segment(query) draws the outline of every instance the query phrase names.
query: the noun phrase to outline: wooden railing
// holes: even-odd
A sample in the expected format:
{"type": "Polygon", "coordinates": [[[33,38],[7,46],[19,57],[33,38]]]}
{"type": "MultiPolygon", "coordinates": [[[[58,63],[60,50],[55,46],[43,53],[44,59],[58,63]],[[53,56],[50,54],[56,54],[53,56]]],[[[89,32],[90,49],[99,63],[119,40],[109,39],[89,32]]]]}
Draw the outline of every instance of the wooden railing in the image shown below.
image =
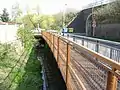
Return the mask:
{"type": "Polygon", "coordinates": [[[113,61],[113,60],[106,57],[85,47],[69,40],[57,34],[48,32],[42,32],[42,36],[45,40],[51,49],[51,50],[53,53],[59,68],[61,72],[65,82],[68,90],[120,90],[120,86],[118,78],[120,77],[119,73],[120,69],[120,64],[116,62],[113,61]]]}

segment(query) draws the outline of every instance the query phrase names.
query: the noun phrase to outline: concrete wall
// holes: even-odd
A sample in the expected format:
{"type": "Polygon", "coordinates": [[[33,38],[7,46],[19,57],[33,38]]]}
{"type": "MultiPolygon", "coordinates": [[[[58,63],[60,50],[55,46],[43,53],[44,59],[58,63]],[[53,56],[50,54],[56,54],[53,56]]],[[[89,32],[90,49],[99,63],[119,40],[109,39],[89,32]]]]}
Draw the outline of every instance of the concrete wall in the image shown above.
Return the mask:
{"type": "MultiPolygon", "coordinates": [[[[74,33],[85,33],[86,31],[86,27],[85,29],[86,24],[86,20],[88,16],[92,11],[91,7],[90,9],[86,9],[81,11],[82,12],[79,12],[77,16],[67,27],[69,28],[73,28],[74,29],[74,33]]],[[[91,18],[90,17],[90,19],[91,19],[91,18]]]]}
{"type": "Polygon", "coordinates": [[[118,40],[120,41],[120,24],[101,24],[97,26],[95,32],[95,36],[98,37],[108,39],[115,40],[119,41],[118,40]]]}
{"type": "Polygon", "coordinates": [[[16,35],[18,27],[17,25],[0,25],[0,43],[10,42],[16,40],[17,34],[16,35]]]}

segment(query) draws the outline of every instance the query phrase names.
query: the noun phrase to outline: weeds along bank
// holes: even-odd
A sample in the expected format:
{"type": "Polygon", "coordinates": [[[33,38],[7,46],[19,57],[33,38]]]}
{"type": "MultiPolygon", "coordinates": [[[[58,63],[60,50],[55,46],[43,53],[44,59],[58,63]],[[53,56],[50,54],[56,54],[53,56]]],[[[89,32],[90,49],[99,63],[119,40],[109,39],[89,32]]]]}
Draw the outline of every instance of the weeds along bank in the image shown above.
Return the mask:
{"type": "Polygon", "coordinates": [[[42,87],[42,82],[41,67],[40,63],[37,59],[36,53],[34,47],[33,47],[35,40],[33,35],[29,28],[27,29],[22,27],[20,28],[19,28],[17,33],[18,39],[21,43],[22,41],[22,50],[20,49],[19,51],[19,44],[18,46],[14,44],[8,43],[10,44],[0,44],[0,76],[0,90],[40,90],[42,87]]]}

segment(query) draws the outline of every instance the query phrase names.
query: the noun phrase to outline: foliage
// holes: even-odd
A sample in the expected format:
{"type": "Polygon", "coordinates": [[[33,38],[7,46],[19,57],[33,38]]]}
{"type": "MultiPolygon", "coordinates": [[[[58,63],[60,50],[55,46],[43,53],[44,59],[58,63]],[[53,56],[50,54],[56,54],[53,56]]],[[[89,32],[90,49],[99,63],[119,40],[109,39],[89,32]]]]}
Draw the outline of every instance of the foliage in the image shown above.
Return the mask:
{"type": "Polygon", "coordinates": [[[65,17],[66,20],[65,21],[66,25],[70,23],[76,15],[76,13],[70,12],[65,15],[66,19],[65,17]]]}
{"type": "Polygon", "coordinates": [[[33,34],[31,30],[27,29],[29,27],[25,28],[21,27],[20,29],[19,27],[17,34],[19,38],[23,44],[24,48],[27,50],[31,47],[32,47],[35,40],[33,34]]]}
{"type": "Polygon", "coordinates": [[[26,29],[30,29],[29,30],[37,28],[39,24],[39,26],[40,28],[48,30],[60,30],[62,28],[63,24],[67,25],[71,20],[72,22],[72,20],[76,15],[76,13],[70,12],[65,14],[65,16],[62,15],[64,14],[61,12],[58,13],[54,15],[41,15],[37,14],[39,15],[35,14],[28,14],[21,18],[17,18],[16,22],[17,21],[19,23],[23,23],[24,24],[24,28],[26,29]],[[65,19],[63,22],[63,17],[66,17],[65,18],[65,19]]]}
{"type": "MultiPolygon", "coordinates": [[[[29,52],[25,53],[24,53],[18,58],[16,58],[17,54],[14,52],[13,51],[9,52],[8,53],[8,58],[7,55],[5,55],[4,60],[0,62],[0,67],[1,65],[0,70],[3,72],[0,72],[0,82],[1,82],[3,78],[4,81],[2,82],[4,83],[0,83],[0,90],[34,90],[32,89],[36,90],[40,90],[42,82],[42,77],[40,73],[41,72],[41,68],[40,63],[37,59],[37,56],[34,48],[30,49],[32,50],[29,49],[29,52]],[[4,73],[2,77],[1,74],[3,73],[4,73]],[[14,55],[10,53],[15,53],[14,55]],[[12,57],[11,59],[9,58],[12,57]],[[10,62],[10,66],[9,64],[10,62]]],[[[10,48],[13,50],[15,49],[10,48]]]]}
{"type": "MultiPolygon", "coordinates": [[[[12,68],[15,64],[19,58],[19,56],[17,52],[16,53],[16,48],[11,44],[0,44],[0,48],[1,46],[0,51],[0,61],[1,59],[0,66],[0,72],[1,70],[0,75],[0,82],[2,82],[7,76],[11,70],[12,68]]],[[[6,87],[8,87],[12,80],[12,77],[9,77],[9,79],[7,79],[2,83],[4,84],[0,84],[0,90],[6,90],[6,87]]]]}
{"type": "Polygon", "coordinates": [[[55,29],[54,26],[55,20],[53,16],[49,16],[45,15],[47,16],[41,16],[41,25],[40,23],[41,28],[48,29],[48,30],[51,29],[55,29]]]}
{"type": "Polygon", "coordinates": [[[40,73],[41,73],[41,68],[40,63],[37,59],[36,53],[34,48],[33,48],[29,56],[29,60],[28,58],[25,68],[24,66],[24,71],[26,72],[23,72],[24,74],[22,78],[19,83],[19,86],[15,89],[18,90],[41,90],[42,82],[42,78],[40,77],[42,77],[40,73]]]}
{"type": "Polygon", "coordinates": [[[56,30],[60,30],[62,28],[63,20],[63,15],[62,17],[63,13],[61,12],[58,13],[52,16],[55,18],[54,28],[56,28],[56,30]]]}
{"type": "Polygon", "coordinates": [[[22,10],[20,8],[19,3],[16,3],[16,4],[12,6],[12,17],[13,21],[17,21],[15,20],[20,17],[22,13],[22,10]]]}
{"type": "Polygon", "coordinates": [[[97,20],[97,22],[105,23],[106,22],[112,23],[115,22],[120,22],[120,0],[115,0],[115,1],[106,5],[104,5],[98,8],[94,11],[96,20],[97,20]]]}
{"type": "Polygon", "coordinates": [[[24,24],[24,28],[27,29],[31,30],[32,29],[36,28],[37,26],[35,23],[34,18],[33,20],[34,16],[33,14],[28,15],[30,14],[28,14],[26,15],[25,16],[21,18],[21,23],[23,23],[24,24]]]}
{"type": "Polygon", "coordinates": [[[1,16],[1,20],[4,22],[8,22],[9,20],[9,15],[6,8],[3,9],[3,14],[1,16]]]}
{"type": "MultiPolygon", "coordinates": [[[[42,77],[40,73],[41,72],[41,68],[40,63],[37,59],[37,57],[34,48],[30,51],[29,52],[30,48],[32,48],[35,41],[33,34],[31,30],[37,27],[37,22],[39,22],[39,18],[42,16],[37,17],[39,16],[32,14],[29,15],[29,14],[21,18],[19,18],[20,22],[24,24],[24,27],[21,27],[19,28],[17,33],[18,37],[21,41],[22,42],[24,47],[24,52],[25,50],[26,54],[24,53],[20,54],[23,56],[19,56],[16,51],[16,48],[10,44],[11,45],[4,44],[6,45],[0,44],[1,48],[0,49],[0,61],[1,59],[0,66],[0,90],[33,90],[40,90],[42,82],[42,77]],[[2,79],[6,80],[1,84],[1,82],[4,80],[2,79]],[[4,78],[7,77],[6,79],[4,78]],[[1,72],[2,71],[4,72],[1,72]]],[[[46,24],[50,27],[52,25],[48,24],[50,25],[46,24]]],[[[17,19],[18,21],[18,18],[17,19]]]]}
{"type": "Polygon", "coordinates": [[[63,12],[60,12],[52,16],[55,18],[54,28],[57,28],[55,29],[60,30],[62,27],[67,25],[73,20],[76,15],[76,13],[74,12],[67,12],[63,17],[63,12]]]}
{"type": "Polygon", "coordinates": [[[45,15],[40,15],[32,14],[29,14],[25,15],[25,16],[21,18],[17,18],[17,22],[19,23],[23,23],[24,24],[24,28],[28,29],[31,30],[29,29],[34,29],[38,27],[38,23],[39,25],[39,27],[45,29],[53,29],[54,28],[55,20],[53,16],[45,15]]]}
{"type": "Polygon", "coordinates": [[[1,48],[0,48],[0,60],[2,61],[0,62],[0,69],[1,67],[3,68],[3,67],[6,67],[7,68],[7,67],[11,67],[15,60],[17,60],[18,57],[17,56],[15,57],[15,54],[17,54],[15,47],[9,44],[2,44],[0,45],[1,48]],[[9,61],[9,59],[14,61],[9,61]],[[14,60],[13,59],[14,59],[14,60]]]}
{"type": "Polygon", "coordinates": [[[18,79],[19,83],[18,88],[17,86],[16,90],[40,90],[42,82],[42,77],[40,73],[41,71],[41,67],[40,63],[37,58],[35,50],[36,49],[31,47],[33,47],[35,41],[34,36],[32,32],[32,28],[33,30],[36,26],[37,28],[37,20],[35,16],[36,15],[30,14],[28,15],[27,15],[22,18],[22,23],[26,26],[22,27],[19,28],[17,33],[19,38],[22,42],[25,50],[28,51],[29,51],[29,48],[32,48],[31,52],[30,53],[29,57],[26,64],[23,69],[21,73],[22,73],[22,78],[18,79]]]}

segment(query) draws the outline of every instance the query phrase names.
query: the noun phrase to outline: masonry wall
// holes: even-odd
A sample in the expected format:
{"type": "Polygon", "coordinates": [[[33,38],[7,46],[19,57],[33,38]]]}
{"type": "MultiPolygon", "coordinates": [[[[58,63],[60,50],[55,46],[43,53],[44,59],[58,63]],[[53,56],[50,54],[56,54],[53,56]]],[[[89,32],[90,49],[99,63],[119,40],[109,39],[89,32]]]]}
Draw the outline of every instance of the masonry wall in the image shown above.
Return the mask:
{"type": "Polygon", "coordinates": [[[120,24],[99,24],[96,28],[95,32],[95,36],[101,38],[110,39],[111,40],[120,41],[120,24]]]}
{"type": "MultiPolygon", "coordinates": [[[[88,15],[92,12],[91,7],[90,9],[86,9],[81,11],[82,12],[79,12],[77,16],[67,27],[69,28],[73,28],[74,29],[74,33],[85,33],[86,32],[85,29],[86,31],[85,25],[86,27],[86,22],[88,15]]],[[[91,18],[90,17],[90,19],[91,19],[91,18]]]]}

